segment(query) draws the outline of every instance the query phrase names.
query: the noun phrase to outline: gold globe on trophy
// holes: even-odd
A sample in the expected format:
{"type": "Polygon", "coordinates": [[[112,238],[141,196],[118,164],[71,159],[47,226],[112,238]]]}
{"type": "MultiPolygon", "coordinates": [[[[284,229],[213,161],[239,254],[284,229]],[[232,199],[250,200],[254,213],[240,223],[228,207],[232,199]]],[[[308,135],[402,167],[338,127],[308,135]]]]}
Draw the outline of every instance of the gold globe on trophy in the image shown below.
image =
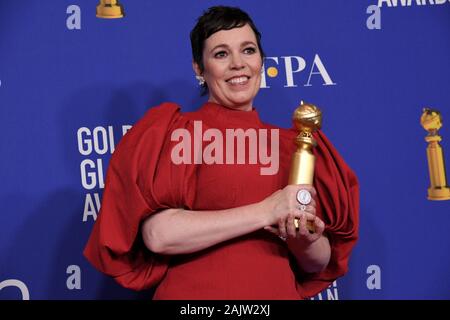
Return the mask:
{"type": "Polygon", "coordinates": [[[428,190],[428,200],[450,200],[450,189],[447,185],[443,151],[439,143],[443,138],[438,134],[438,130],[442,127],[442,118],[439,111],[427,108],[424,108],[420,121],[423,127],[429,134],[424,138],[428,143],[427,152],[430,180],[431,184],[428,190]]]}
{"type": "MultiPolygon", "coordinates": [[[[291,169],[289,177],[289,184],[303,184],[312,185],[313,181],[315,164],[315,157],[313,153],[313,149],[317,144],[312,134],[317,130],[321,128],[322,122],[322,113],[320,109],[314,105],[302,102],[301,100],[300,106],[294,111],[293,120],[295,126],[299,133],[295,140],[297,148],[292,157],[291,169]]],[[[307,221],[307,227],[310,232],[314,232],[314,226],[311,221],[307,221]]],[[[295,224],[298,229],[298,221],[295,219],[295,224]]]]}

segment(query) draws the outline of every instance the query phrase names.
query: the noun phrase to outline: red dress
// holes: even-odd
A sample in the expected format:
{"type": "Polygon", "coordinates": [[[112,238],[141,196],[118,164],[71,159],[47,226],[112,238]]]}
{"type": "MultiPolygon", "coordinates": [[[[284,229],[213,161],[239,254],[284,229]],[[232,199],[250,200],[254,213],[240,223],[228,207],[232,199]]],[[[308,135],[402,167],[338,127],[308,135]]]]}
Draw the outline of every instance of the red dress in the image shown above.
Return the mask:
{"type": "Polygon", "coordinates": [[[173,129],[183,128],[194,134],[194,121],[201,120],[203,132],[209,128],[219,129],[225,138],[225,129],[267,129],[270,139],[270,130],[276,127],[262,123],[255,110],[248,112],[232,110],[213,103],[206,103],[198,111],[182,114],[176,104],[166,103],[151,110],[122,138],[111,159],[108,169],[101,209],[84,252],[87,259],[99,270],[111,276],[125,287],[137,290],[157,286],[153,299],[301,299],[315,295],[348,270],[348,261],[351,250],[357,240],[359,196],[357,179],[321,131],[314,134],[319,146],[315,147],[316,165],[314,184],[318,194],[317,214],[323,219],[332,250],[330,263],[322,273],[304,274],[297,267],[284,241],[266,231],[262,230],[229,240],[204,250],[191,254],[167,256],[155,254],[145,248],[139,231],[141,222],[152,213],[167,208],[184,208],[192,210],[218,210],[236,207],[258,202],[287,185],[292,153],[295,149],[294,140],[296,132],[279,128],[279,169],[276,175],[260,175],[260,169],[270,165],[250,164],[247,151],[245,164],[174,164],[171,158],[171,151],[178,141],[170,141],[173,129]]]}

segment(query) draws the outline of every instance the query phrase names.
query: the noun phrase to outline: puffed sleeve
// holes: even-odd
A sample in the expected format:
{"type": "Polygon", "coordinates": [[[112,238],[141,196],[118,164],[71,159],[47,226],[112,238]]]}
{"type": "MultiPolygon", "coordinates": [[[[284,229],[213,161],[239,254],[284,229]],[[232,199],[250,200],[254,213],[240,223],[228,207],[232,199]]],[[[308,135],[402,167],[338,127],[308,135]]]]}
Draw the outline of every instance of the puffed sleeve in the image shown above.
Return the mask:
{"type": "Polygon", "coordinates": [[[144,245],[140,232],[141,222],[152,213],[168,208],[190,208],[194,200],[194,188],[190,188],[195,182],[195,171],[191,165],[175,165],[170,161],[171,133],[175,128],[187,128],[191,124],[181,114],[177,105],[170,103],[165,103],[148,111],[121,140],[111,158],[108,168],[100,212],[84,251],[85,257],[100,271],[114,278],[118,283],[127,288],[138,290],[149,288],[157,284],[167,271],[168,257],[150,252],[144,245]]]}
{"type": "Polygon", "coordinates": [[[331,259],[326,269],[319,273],[302,275],[302,280],[297,283],[298,292],[305,298],[312,297],[326,288],[335,280],[345,274],[348,270],[348,265],[351,252],[358,238],[359,216],[359,186],[356,176],[323,133],[319,131],[314,135],[318,144],[314,150],[316,160],[314,182],[318,198],[317,213],[325,223],[325,233],[329,238],[331,249],[331,259]]]}

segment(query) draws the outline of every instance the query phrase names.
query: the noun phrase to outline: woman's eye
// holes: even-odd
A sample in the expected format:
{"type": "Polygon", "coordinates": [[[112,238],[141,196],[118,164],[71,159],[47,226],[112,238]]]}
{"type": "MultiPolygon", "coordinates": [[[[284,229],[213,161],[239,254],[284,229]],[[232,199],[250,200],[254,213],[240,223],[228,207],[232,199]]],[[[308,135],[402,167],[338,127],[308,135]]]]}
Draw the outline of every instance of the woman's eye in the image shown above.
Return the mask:
{"type": "Polygon", "coordinates": [[[213,55],[217,58],[222,58],[226,57],[227,53],[224,51],[220,51],[214,54],[216,55],[213,55]]]}
{"type": "Polygon", "coordinates": [[[249,47],[244,49],[244,53],[248,54],[252,54],[256,52],[256,49],[253,47],[249,47]]]}

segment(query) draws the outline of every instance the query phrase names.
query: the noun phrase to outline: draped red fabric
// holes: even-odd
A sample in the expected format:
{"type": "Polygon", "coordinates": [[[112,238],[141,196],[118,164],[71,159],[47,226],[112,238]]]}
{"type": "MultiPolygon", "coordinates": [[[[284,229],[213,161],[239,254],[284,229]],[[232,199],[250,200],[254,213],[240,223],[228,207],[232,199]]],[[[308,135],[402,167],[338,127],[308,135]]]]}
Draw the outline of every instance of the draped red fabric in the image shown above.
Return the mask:
{"type": "MultiPolygon", "coordinates": [[[[107,173],[101,207],[98,217],[84,251],[86,258],[100,271],[115,278],[118,283],[128,288],[139,290],[151,287],[158,283],[165,274],[167,267],[167,257],[151,253],[146,250],[140,237],[138,237],[140,224],[148,215],[162,209],[180,206],[183,202],[187,207],[193,199],[183,199],[183,184],[166,185],[167,179],[157,179],[159,161],[164,144],[170,140],[170,133],[168,129],[174,126],[181,127],[189,123],[180,117],[178,105],[166,103],[158,107],[150,109],[143,118],[134,125],[121,140],[111,158],[107,173]]],[[[174,167],[180,169],[175,172],[170,172],[164,167],[164,173],[180,176],[180,181],[184,181],[184,175],[183,170],[189,167],[174,167]]]]}
{"type": "Polygon", "coordinates": [[[195,254],[169,257],[152,253],[144,246],[139,230],[142,221],[151,214],[166,208],[184,208],[194,210],[218,210],[222,208],[230,208],[260,201],[286,185],[295,134],[292,130],[280,129],[280,172],[273,176],[259,176],[259,167],[252,165],[211,166],[201,165],[175,165],[171,160],[171,151],[175,143],[170,140],[174,129],[184,128],[193,133],[194,120],[202,120],[207,126],[218,128],[223,131],[228,126],[235,128],[275,128],[261,122],[255,110],[248,112],[232,111],[221,106],[208,103],[194,113],[182,114],[176,104],[165,103],[148,111],[121,140],[112,157],[108,168],[101,209],[83,254],[98,270],[112,277],[123,286],[136,290],[157,286],[156,299],[298,299],[313,296],[325,288],[333,281],[347,272],[350,253],[357,239],[358,229],[358,184],[355,176],[321,131],[315,134],[318,144],[315,150],[316,157],[316,170],[314,182],[318,195],[318,215],[324,220],[332,248],[332,257],[327,269],[318,274],[306,274],[291,268],[292,263],[285,243],[264,230],[237,238],[195,254]]]}

